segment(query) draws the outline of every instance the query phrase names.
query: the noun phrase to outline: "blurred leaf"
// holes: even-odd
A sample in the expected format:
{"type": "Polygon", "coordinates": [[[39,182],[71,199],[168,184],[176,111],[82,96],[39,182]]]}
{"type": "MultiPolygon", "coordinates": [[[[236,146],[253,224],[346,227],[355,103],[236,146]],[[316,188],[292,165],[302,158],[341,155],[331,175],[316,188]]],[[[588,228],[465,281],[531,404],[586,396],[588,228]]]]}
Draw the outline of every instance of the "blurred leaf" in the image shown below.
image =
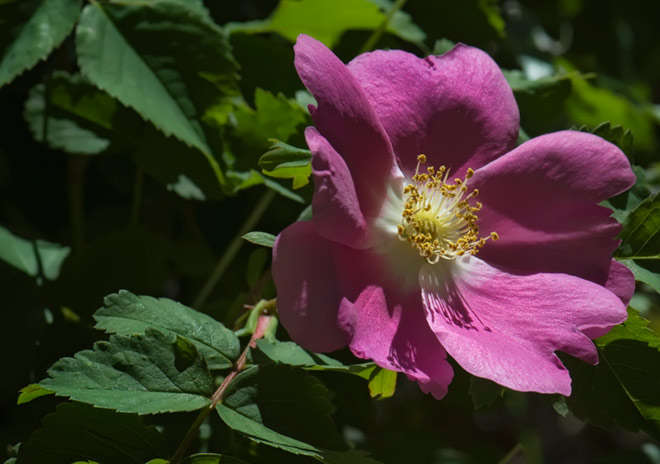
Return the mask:
{"type": "Polygon", "coordinates": [[[256,248],[250,255],[247,261],[246,272],[246,283],[251,288],[255,286],[264,272],[264,268],[270,254],[270,252],[262,248],[256,248]]]}
{"type": "Polygon", "coordinates": [[[40,397],[49,395],[54,394],[54,392],[43,388],[37,384],[31,384],[21,389],[17,402],[18,405],[22,404],[27,403],[35,399],[40,397]]]}
{"type": "Polygon", "coordinates": [[[207,111],[213,111],[217,120],[231,111],[231,100],[239,95],[236,85],[236,64],[231,55],[229,45],[222,31],[210,18],[200,3],[171,0],[132,2],[127,0],[108,3],[93,2],[84,8],[77,30],[77,54],[82,73],[96,85],[136,111],[167,135],[173,135],[204,154],[217,180],[222,184],[224,180],[218,161],[214,158],[212,144],[201,121],[207,111]]]}
{"type": "Polygon", "coordinates": [[[626,218],[623,224],[623,229],[619,236],[622,240],[621,244],[615,253],[616,258],[626,258],[638,260],[643,259],[651,259],[656,260],[660,259],[660,195],[657,194],[642,201],[626,218]]]}
{"type": "MultiPolygon", "coordinates": [[[[637,149],[644,152],[653,151],[656,146],[653,123],[650,113],[639,108],[629,100],[607,89],[593,85],[583,76],[576,73],[569,73],[572,84],[572,92],[566,103],[566,113],[578,125],[585,125],[597,128],[603,121],[609,121],[613,125],[620,125],[632,131],[637,149]]],[[[573,68],[572,64],[561,60],[560,65],[569,69],[573,68]]]]}
{"type": "Polygon", "coordinates": [[[504,389],[503,387],[487,379],[471,376],[470,379],[469,393],[472,398],[473,404],[475,409],[480,409],[484,407],[490,407],[496,401],[498,397],[502,396],[504,389]]]}
{"type": "Polygon", "coordinates": [[[572,412],[580,418],[588,420],[596,425],[609,428],[616,424],[633,431],[644,430],[656,439],[660,437],[660,337],[647,327],[648,321],[641,317],[636,310],[629,308],[627,321],[595,341],[599,351],[599,364],[594,366],[566,357],[573,381],[573,393],[567,401],[572,412]]]}
{"type": "Polygon", "coordinates": [[[135,129],[139,118],[131,111],[119,104],[114,98],[99,90],[79,75],[71,75],[57,70],[45,83],[36,85],[31,91],[28,99],[25,104],[24,116],[35,139],[42,142],[46,141],[51,148],[63,150],[69,153],[90,155],[100,153],[106,150],[114,139],[121,139],[126,142],[135,143],[137,136],[135,129]]]}
{"type": "Polygon", "coordinates": [[[152,328],[169,335],[181,336],[192,342],[203,357],[210,369],[222,369],[231,367],[240,354],[240,343],[234,333],[219,322],[208,316],[169,299],[135,295],[127,291],[121,291],[104,298],[105,307],[100,309],[93,315],[97,323],[94,328],[122,335],[145,334],[147,329],[152,328]]]}
{"type": "Polygon", "coordinates": [[[251,231],[241,237],[251,243],[258,245],[267,247],[272,248],[277,237],[269,233],[256,231],[251,231]]]}
{"type": "Polygon", "coordinates": [[[182,464],[248,464],[247,462],[235,457],[226,455],[211,453],[201,453],[199,454],[192,455],[183,460],[182,464]]]}
{"type": "Polygon", "coordinates": [[[505,29],[506,25],[504,20],[500,14],[498,6],[498,2],[494,0],[478,0],[478,7],[483,13],[486,17],[488,22],[492,28],[496,32],[499,37],[505,37],[506,35],[505,29]]]}
{"type": "Polygon", "coordinates": [[[70,464],[75,461],[89,460],[109,464],[142,464],[154,456],[167,456],[167,447],[165,441],[155,427],[146,427],[136,414],[121,414],[105,409],[100,409],[78,403],[62,403],[57,406],[55,413],[47,415],[43,421],[43,427],[37,430],[19,448],[18,463],[70,464]]]}
{"type": "Polygon", "coordinates": [[[221,418],[232,428],[248,436],[255,441],[291,452],[321,458],[321,450],[308,442],[324,446],[333,446],[338,439],[333,421],[330,416],[335,409],[329,399],[330,393],[318,379],[299,370],[294,370],[288,366],[255,366],[239,374],[226,390],[223,402],[216,407],[221,418]]]}
{"type": "MultiPolygon", "coordinates": [[[[316,38],[331,48],[335,45],[347,30],[372,30],[378,28],[386,20],[386,14],[392,6],[392,2],[388,0],[281,0],[274,12],[265,20],[242,23],[233,23],[228,26],[231,32],[260,33],[275,32],[294,43],[299,34],[306,34],[316,38]]],[[[415,43],[422,42],[425,38],[424,32],[413,23],[409,15],[401,11],[397,11],[387,25],[386,31],[404,40],[415,43]]]]}
{"type": "Polygon", "coordinates": [[[81,0],[24,0],[12,2],[0,2],[0,87],[4,86],[26,70],[31,68],[44,59],[61,43],[72,30],[78,17],[81,7],[81,0]]]}
{"type": "Polygon", "coordinates": [[[198,410],[210,404],[210,397],[213,391],[213,382],[205,363],[193,344],[181,337],[166,335],[148,327],[144,333],[131,336],[113,335],[108,342],[101,341],[94,344],[93,350],[85,350],[78,353],[72,358],[62,358],[47,371],[50,377],[40,382],[40,386],[55,391],[57,396],[64,396],[99,407],[114,409],[118,411],[145,414],[198,410]]]}
{"type": "Polygon", "coordinates": [[[258,87],[255,91],[255,110],[246,105],[238,106],[234,113],[236,120],[235,133],[250,144],[259,147],[264,147],[268,145],[269,139],[275,138],[285,141],[292,135],[296,133],[298,126],[306,121],[306,114],[295,101],[290,101],[281,93],[275,95],[258,87]]]}
{"type": "Polygon", "coordinates": [[[259,158],[259,165],[262,169],[264,174],[278,178],[289,178],[293,179],[293,188],[297,189],[302,187],[309,183],[309,177],[311,174],[311,152],[306,149],[301,149],[287,144],[275,139],[270,139],[272,144],[268,151],[259,158]]]}
{"type": "Polygon", "coordinates": [[[72,250],[68,247],[40,240],[32,241],[28,241],[13,234],[7,229],[0,225],[0,259],[8,264],[32,277],[39,276],[40,270],[47,279],[54,280],[58,278],[62,264],[66,259],[72,250]]]}

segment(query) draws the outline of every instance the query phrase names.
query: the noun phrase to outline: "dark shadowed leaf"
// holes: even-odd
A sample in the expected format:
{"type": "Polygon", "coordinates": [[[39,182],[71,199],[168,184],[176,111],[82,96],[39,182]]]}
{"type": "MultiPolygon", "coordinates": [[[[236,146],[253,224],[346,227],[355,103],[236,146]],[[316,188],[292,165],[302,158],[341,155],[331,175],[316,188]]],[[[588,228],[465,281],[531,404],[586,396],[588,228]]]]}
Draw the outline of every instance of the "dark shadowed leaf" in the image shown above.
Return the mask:
{"type": "Polygon", "coordinates": [[[469,393],[472,398],[473,404],[475,409],[479,409],[491,406],[502,394],[505,388],[487,379],[472,376],[470,379],[469,393]]]}
{"type": "Polygon", "coordinates": [[[167,455],[167,447],[164,440],[155,427],[146,427],[142,422],[141,418],[134,414],[122,414],[106,409],[100,409],[78,403],[62,403],[57,406],[56,412],[45,417],[43,421],[43,427],[37,430],[19,448],[18,463],[33,463],[68,464],[78,461],[93,461],[105,464],[142,464],[151,458],[167,455]]]}
{"type": "Polygon", "coordinates": [[[638,260],[656,260],[660,259],[660,195],[657,194],[642,201],[626,218],[623,224],[623,230],[620,235],[622,242],[615,254],[617,258],[624,258],[638,260]]]}
{"type": "Polygon", "coordinates": [[[210,369],[221,369],[231,367],[240,354],[240,343],[234,333],[219,322],[204,314],[169,299],[135,295],[127,291],[120,291],[104,298],[105,307],[100,309],[93,315],[97,323],[95,328],[122,335],[143,334],[149,327],[165,333],[178,335],[192,342],[203,357],[210,369]]]}
{"type": "Polygon", "coordinates": [[[108,342],[97,342],[92,350],[81,351],[72,358],[64,358],[55,363],[48,371],[50,377],[39,383],[42,387],[54,391],[59,396],[64,396],[100,407],[141,414],[196,410],[208,405],[213,389],[213,382],[205,363],[193,344],[183,338],[164,334],[147,327],[146,333],[132,336],[113,335],[108,342]]]}
{"type": "Polygon", "coordinates": [[[566,357],[573,381],[573,393],[567,401],[571,411],[579,417],[588,420],[596,425],[607,428],[618,425],[634,431],[643,430],[656,438],[660,438],[660,337],[647,327],[648,321],[641,317],[637,311],[630,309],[628,319],[624,324],[617,326],[608,334],[596,340],[599,353],[599,364],[594,366],[566,357]]]}
{"type": "Polygon", "coordinates": [[[16,77],[48,56],[65,38],[71,31],[78,17],[81,7],[81,0],[22,0],[20,1],[0,2],[0,87],[10,82],[16,77]]]}

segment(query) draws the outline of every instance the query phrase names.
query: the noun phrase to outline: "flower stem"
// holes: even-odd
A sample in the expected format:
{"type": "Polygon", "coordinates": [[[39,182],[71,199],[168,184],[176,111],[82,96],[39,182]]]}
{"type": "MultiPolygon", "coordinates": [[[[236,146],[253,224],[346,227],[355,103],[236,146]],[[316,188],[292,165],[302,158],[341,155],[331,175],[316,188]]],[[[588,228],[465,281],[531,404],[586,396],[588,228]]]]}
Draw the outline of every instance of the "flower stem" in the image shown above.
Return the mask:
{"type": "Polygon", "coordinates": [[[249,349],[256,347],[256,341],[263,337],[273,317],[271,313],[274,300],[262,300],[257,305],[263,309],[262,313],[259,317],[255,330],[248,343],[236,362],[233,369],[225,378],[221,384],[211,397],[211,404],[202,410],[187,432],[173,456],[170,460],[170,464],[178,464],[182,459],[188,447],[197,434],[199,428],[206,419],[209,414],[222,400],[225,392],[237,375],[246,368],[247,356],[249,349]]]}
{"type": "Polygon", "coordinates": [[[199,308],[204,304],[240,249],[244,242],[242,236],[252,229],[264,213],[269,205],[275,197],[275,191],[268,189],[261,198],[230,243],[225,251],[218,261],[215,267],[192,304],[193,308],[199,308]]]}
{"type": "Polygon", "coordinates": [[[371,51],[385,31],[394,14],[402,8],[406,2],[406,0],[397,0],[387,14],[383,21],[378,28],[374,30],[365,43],[361,49],[360,53],[371,51]]]}

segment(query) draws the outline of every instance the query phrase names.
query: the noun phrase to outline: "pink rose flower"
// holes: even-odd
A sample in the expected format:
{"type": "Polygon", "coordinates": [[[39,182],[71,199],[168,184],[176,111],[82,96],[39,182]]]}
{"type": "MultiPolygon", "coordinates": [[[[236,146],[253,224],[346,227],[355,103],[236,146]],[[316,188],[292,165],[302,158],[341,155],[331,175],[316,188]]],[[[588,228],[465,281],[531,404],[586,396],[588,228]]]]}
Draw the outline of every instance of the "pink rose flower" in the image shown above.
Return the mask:
{"type": "Polygon", "coordinates": [[[446,54],[422,59],[403,51],[378,51],[361,55],[346,65],[317,40],[301,34],[295,47],[295,67],[319,105],[311,109],[315,127],[306,128],[306,140],[313,154],[313,221],[293,223],[279,235],[273,250],[273,275],[278,294],[279,315],[291,338],[307,349],[326,353],[348,345],[354,354],[388,369],[404,373],[437,398],[443,398],[453,375],[447,353],[468,372],[516,390],[570,395],[571,377],[554,352],[559,350],[596,365],[599,359],[592,340],[626,319],[626,307],[635,287],[630,270],[611,258],[621,226],[598,203],[630,188],[636,180],[625,156],[617,147],[594,135],[569,130],[540,136],[516,147],[520,116],[511,90],[495,62],[483,51],[460,44],[446,54]]]}

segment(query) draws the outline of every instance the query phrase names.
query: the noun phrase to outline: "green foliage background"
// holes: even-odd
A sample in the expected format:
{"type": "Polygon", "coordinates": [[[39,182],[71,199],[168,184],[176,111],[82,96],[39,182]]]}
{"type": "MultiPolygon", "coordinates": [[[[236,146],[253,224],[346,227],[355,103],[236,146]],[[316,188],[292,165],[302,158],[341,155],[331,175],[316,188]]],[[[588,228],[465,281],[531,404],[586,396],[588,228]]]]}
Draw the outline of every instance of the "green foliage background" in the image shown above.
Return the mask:
{"type": "Polygon", "coordinates": [[[142,1],[0,0],[0,310],[2,378],[0,385],[0,458],[17,463],[167,463],[197,416],[237,360],[256,327],[258,315],[245,308],[276,296],[268,272],[273,236],[293,221],[310,215],[309,155],[301,133],[311,122],[306,106],[311,101],[294,71],[292,45],[299,32],[324,40],[345,62],[369,48],[402,48],[420,56],[443,52],[459,41],[485,49],[503,69],[521,109],[521,140],[565,127],[591,131],[619,145],[636,166],[637,186],[607,203],[625,227],[617,257],[634,271],[639,284],[627,322],[597,341],[602,363],[596,368],[563,356],[575,382],[571,399],[510,392],[457,370],[447,398],[437,402],[406,380],[339,351],[331,358],[303,351],[274,325],[248,354],[247,369],[236,375],[215,415],[210,413],[188,447],[186,463],[336,462],[340,463],[619,462],[660,463],[660,353],[658,293],[660,289],[660,129],[660,3],[648,1],[559,0],[555,2],[414,0],[148,0],[142,1]]]}

